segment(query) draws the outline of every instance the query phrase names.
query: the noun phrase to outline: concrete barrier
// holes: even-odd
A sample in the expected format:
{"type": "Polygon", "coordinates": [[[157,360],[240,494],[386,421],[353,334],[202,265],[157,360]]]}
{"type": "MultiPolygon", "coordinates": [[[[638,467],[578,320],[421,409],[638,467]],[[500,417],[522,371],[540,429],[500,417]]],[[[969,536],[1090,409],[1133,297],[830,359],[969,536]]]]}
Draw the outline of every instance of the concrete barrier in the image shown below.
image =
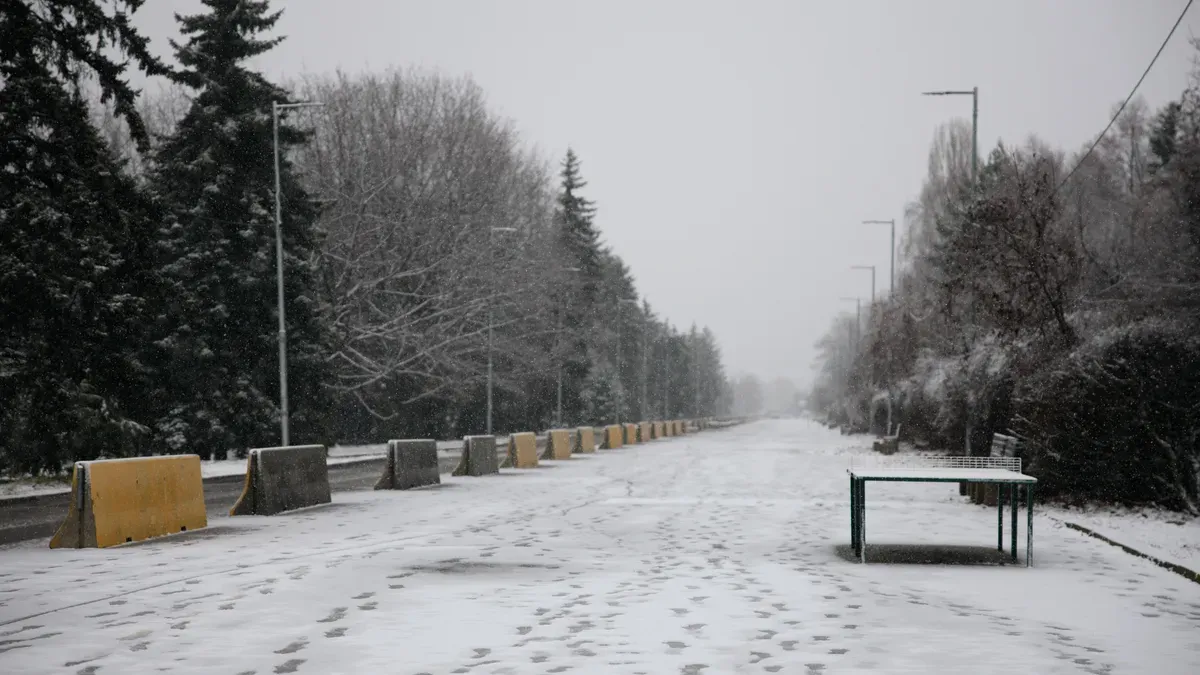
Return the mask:
{"type": "Polygon", "coordinates": [[[430,485],[440,484],[439,461],[436,441],[432,439],[419,439],[415,440],[389,440],[387,447],[387,456],[383,474],[373,489],[405,490],[430,485]]]}
{"type": "Polygon", "coordinates": [[[615,449],[623,447],[623,428],[619,425],[610,425],[605,427],[605,431],[602,446],[603,449],[615,449]]]}
{"type": "Polygon", "coordinates": [[[66,518],[50,541],[49,548],[102,548],[174,533],[205,528],[207,524],[200,459],[197,455],[164,456],[76,462],[73,471],[71,499],[66,518]]]}
{"type": "Polygon", "coordinates": [[[496,452],[497,448],[495,436],[468,436],[464,438],[462,451],[459,466],[452,472],[452,476],[481,476],[499,473],[499,463],[496,452]]]}
{"type": "Polygon", "coordinates": [[[572,432],[568,429],[558,429],[547,432],[547,439],[546,448],[540,459],[553,460],[566,460],[571,458],[572,450],[572,432]]]}
{"type": "Polygon", "coordinates": [[[250,515],[269,515],[331,502],[331,491],[328,478],[327,451],[324,445],[308,445],[250,449],[244,491],[229,512],[229,516],[250,515]]]}
{"type": "Polygon", "coordinates": [[[673,429],[673,435],[683,435],[684,432],[682,423],[678,420],[672,421],[673,429]]]}
{"type": "Polygon", "coordinates": [[[652,440],[652,426],[650,422],[641,422],[638,426],[638,438],[639,442],[644,443],[652,440]]]}
{"type": "Polygon", "coordinates": [[[516,468],[520,469],[533,468],[538,466],[537,434],[531,432],[511,433],[508,440],[507,456],[502,466],[506,468],[516,468]]]}
{"type": "Polygon", "coordinates": [[[637,424],[627,423],[623,425],[623,440],[625,445],[632,445],[638,443],[637,432],[637,424]]]}
{"type": "Polygon", "coordinates": [[[576,430],[575,439],[574,452],[583,454],[590,453],[594,453],[596,449],[595,436],[595,430],[591,427],[580,427],[576,430]]]}
{"type": "Polygon", "coordinates": [[[660,439],[665,437],[665,431],[663,422],[659,421],[655,421],[653,424],[653,429],[652,434],[655,439],[660,439]]]}

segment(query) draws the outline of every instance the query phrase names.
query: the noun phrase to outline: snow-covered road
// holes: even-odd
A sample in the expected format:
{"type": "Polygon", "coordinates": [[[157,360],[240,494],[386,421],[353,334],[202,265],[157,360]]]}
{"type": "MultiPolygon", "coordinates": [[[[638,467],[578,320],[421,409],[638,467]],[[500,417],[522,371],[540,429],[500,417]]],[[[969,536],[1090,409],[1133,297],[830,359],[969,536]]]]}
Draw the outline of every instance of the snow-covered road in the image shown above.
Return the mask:
{"type": "MultiPolygon", "coordinates": [[[[973,673],[1099,673],[1194,674],[1200,672],[1200,586],[1042,517],[1035,525],[1035,567],[850,563],[839,550],[848,540],[846,463],[870,441],[843,437],[808,421],[779,419],[590,455],[487,478],[451,478],[438,489],[337,494],[333,505],[280,516],[225,519],[209,530],[108,550],[48,550],[28,544],[0,550],[0,673],[291,673],[514,673],[973,673]]],[[[870,544],[948,544],[994,548],[995,510],[966,504],[953,485],[870,485],[868,525],[870,544]]]]}

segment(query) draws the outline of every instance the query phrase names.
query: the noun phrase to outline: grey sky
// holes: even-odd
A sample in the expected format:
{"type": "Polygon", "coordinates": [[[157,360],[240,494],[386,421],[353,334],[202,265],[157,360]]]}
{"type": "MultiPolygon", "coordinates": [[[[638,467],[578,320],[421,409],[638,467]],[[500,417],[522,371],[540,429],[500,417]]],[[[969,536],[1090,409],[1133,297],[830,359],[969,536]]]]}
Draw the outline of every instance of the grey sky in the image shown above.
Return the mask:
{"type": "MultiPolygon", "coordinates": [[[[970,98],[921,98],[921,90],[980,88],[980,147],[983,155],[999,140],[1019,144],[1031,133],[1072,151],[1105,127],[1112,104],[1125,97],[1184,5],[1186,0],[860,0],[856,1],[714,0],[475,1],[305,0],[273,3],[286,10],[278,31],[288,39],[256,64],[274,78],[341,69],[350,72],[412,66],[473,75],[500,113],[513,119],[528,141],[557,159],[571,144],[581,157],[604,237],[632,268],[642,293],[677,326],[706,323],[718,334],[730,371],[809,381],[813,347],[834,314],[847,308],[838,297],[870,293],[868,274],[849,270],[852,264],[878,265],[878,293],[887,293],[888,235],[886,226],[859,226],[859,220],[900,218],[924,178],[928,146],[938,123],[970,115],[970,98]]],[[[1153,108],[1178,95],[1186,85],[1192,52],[1187,39],[1200,24],[1200,13],[1192,11],[1140,91],[1153,108]]],[[[171,13],[195,11],[197,0],[153,0],[140,11],[136,21],[164,56],[178,32],[171,13]]]]}

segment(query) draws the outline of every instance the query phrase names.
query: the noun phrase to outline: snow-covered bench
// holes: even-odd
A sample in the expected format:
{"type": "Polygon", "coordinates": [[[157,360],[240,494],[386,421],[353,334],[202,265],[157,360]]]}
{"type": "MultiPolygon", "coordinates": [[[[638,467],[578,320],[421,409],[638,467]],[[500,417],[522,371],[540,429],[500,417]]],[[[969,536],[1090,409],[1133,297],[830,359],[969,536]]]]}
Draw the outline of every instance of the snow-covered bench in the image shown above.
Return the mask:
{"type": "Polygon", "coordinates": [[[898,446],[900,433],[900,425],[898,425],[894,435],[888,436],[886,435],[874,441],[873,446],[873,450],[884,455],[892,455],[898,450],[898,446]]]}
{"type": "MultiPolygon", "coordinates": [[[[960,494],[965,494],[969,495],[973,503],[996,507],[999,497],[996,485],[986,484],[975,484],[967,485],[965,490],[960,490],[960,494]]],[[[989,456],[995,458],[1011,458],[1016,456],[1016,450],[1020,443],[1019,438],[1013,435],[994,433],[992,439],[989,456]]]]}

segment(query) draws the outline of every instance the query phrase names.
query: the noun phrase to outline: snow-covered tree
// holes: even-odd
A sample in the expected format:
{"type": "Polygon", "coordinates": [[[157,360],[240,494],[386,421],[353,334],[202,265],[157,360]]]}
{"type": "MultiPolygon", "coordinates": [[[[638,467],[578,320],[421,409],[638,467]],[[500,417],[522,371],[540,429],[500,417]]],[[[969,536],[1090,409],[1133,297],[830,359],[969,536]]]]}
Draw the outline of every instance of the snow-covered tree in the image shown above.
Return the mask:
{"type": "Polygon", "coordinates": [[[84,0],[12,0],[0,12],[0,130],[4,151],[0,156],[0,350],[0,470],[53,471],[73,459],[135,452],[145,437],[147,414],[145,392],[150,374],[144,355],[145,331],[160,296],[148,248],[152,239],[153,206],[122,170],[90,122],[88,107],[81,94],[85,78],[95,82],[101,97],[127,124],[136,143],[146,143],[145,129],[134,108],[135,94],[126,77],[130,65],[160,75],[166,68],[146,51],[146,40],[131,27],[128,17],[142,2],[103,3],[84,0]]]}
{"type": "MultiPolygon", "coordinates": [[[[273,48],[282,38],[261,38],[276,24],[281,12],[269,12],[267,3],[248,0],[204,0],[202,13],[179,17],[184,43],[172,43],[182,68],[177,78],[195,92],[192,104],[169,138],[156,150],[152,184],[171,212],[158,235],[164,276],[171,285],[171,300],[160,316],[164,396],[170,403],[157,423],[170,448],[207,455],[279,442],[279,379],[275,256],[272,104],[289,102],[289,94],[246,66],[246,61],[273,48]]],[[[307,135],[282,119],[279,130],[282,184],[285,305],[292,442],[325,440],[325,418],[329,411],[326,329],[322,324],[314,267],[318,242],[313,229],[314,208],[288,160],[287,149],[305,142],[307,135]]]]}

